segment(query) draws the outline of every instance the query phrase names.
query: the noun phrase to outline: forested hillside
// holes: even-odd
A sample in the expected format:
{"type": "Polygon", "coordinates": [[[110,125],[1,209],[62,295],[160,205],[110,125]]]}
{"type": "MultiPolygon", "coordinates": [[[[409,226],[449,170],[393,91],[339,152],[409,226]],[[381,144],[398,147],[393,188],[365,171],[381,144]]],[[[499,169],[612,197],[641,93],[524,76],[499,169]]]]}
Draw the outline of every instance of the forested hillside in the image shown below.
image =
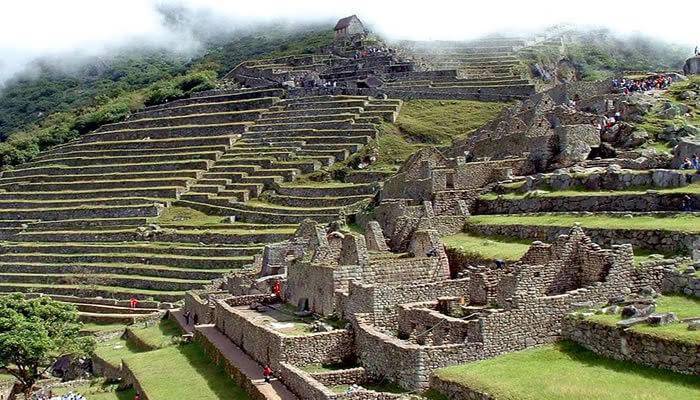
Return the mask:
{"type": "Polygon", "coordinates": [[[162,51],[140,51],[125,49],[109,58],[94,59],[77,69],[71,70],[45,60],[38,61],[32,71],[9,81],[0,93],[0,166],[5,167],[27,161],[43,149],[64,142],[104,124],[122,119],[132,111],[145,106],[186,96],[191,92],[213,88],[217,78],[245,59],[310,52],[319,46],[329,43],[333,32],[313,26],[300,29],[268,26],[252,32],[217,37],[207,41],[200,54],[189,56],[162,51]]]}

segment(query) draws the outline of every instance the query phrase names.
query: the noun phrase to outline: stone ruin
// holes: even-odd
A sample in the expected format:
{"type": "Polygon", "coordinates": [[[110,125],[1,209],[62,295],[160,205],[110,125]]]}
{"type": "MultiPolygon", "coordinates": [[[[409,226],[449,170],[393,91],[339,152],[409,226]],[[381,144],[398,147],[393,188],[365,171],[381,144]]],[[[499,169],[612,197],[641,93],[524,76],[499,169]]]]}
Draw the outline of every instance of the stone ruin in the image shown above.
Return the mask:
{"type": "MultiPolygon", "coordinates": [[[[305,221],[291,240],[268,246],[255,268],[229,276],[217,292],[188,292],[185,308],[198,316],[200,323],[211,323],[257,362],[280,370],[280,378],[295,394],[305,399],[346,398],[330,391],[326,384],[338,381],[317,378],[302,369],[307,364],[339,364],[349,366],[344,371],[357,383],[375,380],[388,380],[410,390],[426,389],[431,372],[440,367],[473,361],[561,339],[565,316],[584,304],[600,303],[638,290],[649,281],[647,271],[635,269],[631,245],[620,245],[606,250],[592,242],[580,227],[576,227],[550,244],[535,242],[520,261],[504,267],[466,266],[458,278],[451,278],[446,253],[436,230],[419,228],[413,231],[405,248],[400,252],[386,246],[393,238],[384,236],[379,223],[371,221],[364,235],[321,228],[312,221],[305,221]],[[311,323],[307,333],[288,334],[276,328],[281,322],[266,324],[259,321],[285,308],[298,316],[337,321],[332,329],[319,322],[311,323]],[[282,287],[278,297],[274,293],[275,281],[282,287]]],[[[387,394],[362,391],[367,399],[391,398],[387,394]]]]}

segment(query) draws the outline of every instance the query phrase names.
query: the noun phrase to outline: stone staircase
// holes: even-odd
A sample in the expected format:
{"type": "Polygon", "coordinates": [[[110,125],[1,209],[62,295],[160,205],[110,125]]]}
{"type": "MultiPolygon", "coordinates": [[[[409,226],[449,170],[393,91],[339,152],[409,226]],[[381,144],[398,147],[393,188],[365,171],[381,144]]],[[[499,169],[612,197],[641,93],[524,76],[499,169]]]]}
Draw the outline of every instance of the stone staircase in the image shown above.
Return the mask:
{"type": "Polygon", "coordinates": [[[228,224],[207,231],[190,226],[169,226],[164,229],[148,228],[149,224],[193,186],[224,156],[251,124],[285,95],[283,90],[266,89],[184,99],[145,109],[123,122],[106,125],[73,141],[46,151],[30,162],[4,172],[0,178],[0,265],[0,292],[43,293],[77,305],[83,319],[92,322],[130,322],[158,311],[160,302],[179,301],[187,290],[200,288],[234,269],[249,263],[264,244],[285,239],[293,232],[293,227],[271,225],[252,230],[251,226],[228,224]],[[127,303],[133,297],[152,305],[134,310],[127,303]],[[97,298],[116,299],[106,304],[97,298]]]}
{"type": "Polygon", "coordinates": [[[377,135],[376,125],[383,120],[393,121],[401,103],[393,100],[375,100],[367,97],[347,96],[316,96],[283,100],[261,114],[253,124],[249,125],[236,143],[180,197],[179,203],[215,215],[234,217],[236,221],[264,224],[297,224],[309,217],[321,223],[336,220],[345,208],[372,196],[377,188],[371,185],[348,186],[348,192],[356,191],[352,197],[338,196],[338,187],[318,188],[315,196],[298,196],[305,190],[295,191],[284,186],[302,174],[309,173],[343,160],[359,150],[377,135]],[[272,191],[267,202],[255,200],[265,190],[272,191]],[[283,193],[296,193],[291,196],[283,193]]]}

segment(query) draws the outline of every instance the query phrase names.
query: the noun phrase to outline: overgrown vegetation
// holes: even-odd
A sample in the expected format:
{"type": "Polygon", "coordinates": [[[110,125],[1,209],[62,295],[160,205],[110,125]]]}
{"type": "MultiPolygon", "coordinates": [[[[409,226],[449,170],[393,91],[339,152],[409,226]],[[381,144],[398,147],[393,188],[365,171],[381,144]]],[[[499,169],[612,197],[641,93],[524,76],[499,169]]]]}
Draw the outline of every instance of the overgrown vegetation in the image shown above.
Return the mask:
{"type": "MultiPolygon", "coordinates": [[[[629,328],[631,331],[654,336],[660,337],[667,340],[679,341],[691,344],[696,344],[700,343],[700,331],[690,331],[686,322],[679,321],[671,324],[656,326],[645,324],[638,324],[629,328]]],[[[657,298],[656,312],[661,313],[674,312],[679,320],[696,317],[700,315],[700,299],[692,297],[679,295],[665,295],[657,298]]],[[[613,325],[623,318],[619,315],[597,314],[588,318],[593,321],[609,325],[613,325]]]]}
{"type": "Polygon", "coordinates": [[[57,302],[48,297],[42,297],[27,299],[20,293],[0,297],[0,369],[14,376],[18,383],[13,389],[14,394],[23,393],[28,398],[36,382],[53,364],[57,359],[63,356],[79,357],[89,354],[94,346],[93,339],[79,336],[81,324],[78,320],[78,313],[73,305],[57,302]]]}
{"type": "Polygon", "coordinates": [[[263,56],[272,57],[312,52],[316,47],[330,43],[332,35],[328,30],[310,27],[300,31],[282,27],[263,27],[260,32],[237,34],[208,42],[202,56],[192,59],[163,52],[145,53],[127,49],[109,59],[96,60],[75,71],[68,71],[45,62],[29,75],[17,77],[0,92],[0,169],[26,162],[45,149],[71,140],[102,125],[119,121],[142,107],[189,96],[193,92],[214,88],[216,79],[244,60],[263,56]]]}
{"type": "Polygon", "coordinates": [[[700,390],[700,378],[642,366],[635,364],[603,358],[572,342],[562,342],[553,345],[549,345],[508,354],[491,359],[442,369],[436,372],[439,377],[488,394],[494,399],[503,400],[576,400],[601,399],[616,400],[643,399],[656,400],[689,399],[697,397],[700,390]]]}

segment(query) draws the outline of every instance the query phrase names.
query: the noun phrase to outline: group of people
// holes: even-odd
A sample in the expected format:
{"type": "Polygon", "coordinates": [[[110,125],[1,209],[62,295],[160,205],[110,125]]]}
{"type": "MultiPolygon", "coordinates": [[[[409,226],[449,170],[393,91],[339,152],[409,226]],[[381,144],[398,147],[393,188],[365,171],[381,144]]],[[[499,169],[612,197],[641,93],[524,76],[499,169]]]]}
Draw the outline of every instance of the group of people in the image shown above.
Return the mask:
{"type": "Polygon", "coordinates": [[[356,59],[363,58],[369,56],[370,54],[374,54],[381,53],[389,52],[389,50],[384,48],[375,48],[373,47],[368,49],[355,51],[352,58],[356,59]]]}
{"type": "Polygon", "coordinates": [[[71,391],[65,394],[56,396],[53,395],[52,391],[49,391],[48,394],[43,394],[36,396],[36,400],[86,400],[86,397],[80,394],[71,391]]]}
{"type": "Polygon", "coordinates": [[[659,75],[640,79],[628,79],[624,78],[618,79],[616,78],[612,80],[613,88],[618,90],[626,94],[628,94],[632,92],[647,91],[655,89],[665,89],[673,83],[673,79],[669,76],[663,75],[659,75]]]}
{"type": "Polygon", "coordinates": [[[685,157],[683,164],[681,165],[681,169],[689,170],[693,170],[700,171],[700,157],[696,154],[695,154],[690,158],[685,157]]]}

